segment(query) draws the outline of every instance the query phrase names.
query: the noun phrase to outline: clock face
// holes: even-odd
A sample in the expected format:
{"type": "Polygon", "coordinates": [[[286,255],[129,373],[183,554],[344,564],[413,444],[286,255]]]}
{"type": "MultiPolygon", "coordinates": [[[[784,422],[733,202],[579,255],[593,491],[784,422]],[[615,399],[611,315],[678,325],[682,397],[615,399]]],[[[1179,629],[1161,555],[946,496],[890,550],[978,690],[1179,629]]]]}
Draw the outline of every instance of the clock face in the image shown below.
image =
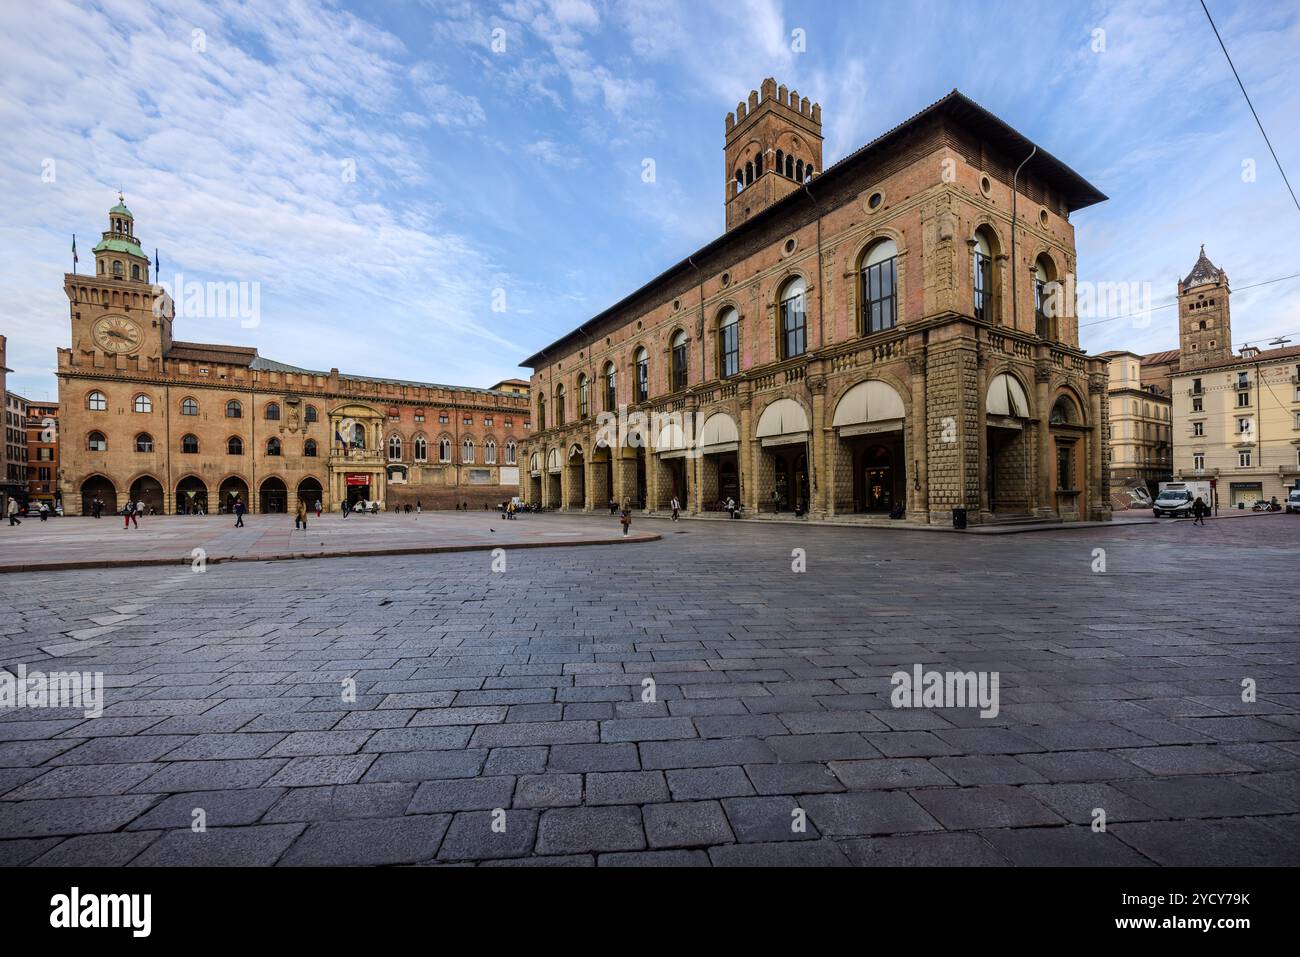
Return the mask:
{"type": "Polygon", "coordinates": [[[93,326],[93,337],[96,344],[105,352],[121,354],[134,352],[140,347],[142,339],[141,328],[133,321],[125,317],[111,316],[99,319],[93,326]]]}

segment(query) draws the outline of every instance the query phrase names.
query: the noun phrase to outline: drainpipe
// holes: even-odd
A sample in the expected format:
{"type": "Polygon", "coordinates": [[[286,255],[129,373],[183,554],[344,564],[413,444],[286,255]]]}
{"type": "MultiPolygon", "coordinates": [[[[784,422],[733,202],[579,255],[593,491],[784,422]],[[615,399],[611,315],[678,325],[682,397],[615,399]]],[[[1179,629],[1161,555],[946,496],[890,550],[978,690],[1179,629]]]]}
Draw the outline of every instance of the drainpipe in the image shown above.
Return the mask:
{"type": "Polygon", "coordinates": [[[1034,145],[1032,151],[1021,163],[1017,168],[1013,177],[1011,243],[1012,279],[1012,297],[1013,329],[1017,329],[1018,317],[1018,302],[1017,287],[1018,265],[1016,258],[1016,234],[1018,224],[1016,214],[1018,187],[1018,178],[1023,167],[1035,156],[1038,148],[1034,145]]]}

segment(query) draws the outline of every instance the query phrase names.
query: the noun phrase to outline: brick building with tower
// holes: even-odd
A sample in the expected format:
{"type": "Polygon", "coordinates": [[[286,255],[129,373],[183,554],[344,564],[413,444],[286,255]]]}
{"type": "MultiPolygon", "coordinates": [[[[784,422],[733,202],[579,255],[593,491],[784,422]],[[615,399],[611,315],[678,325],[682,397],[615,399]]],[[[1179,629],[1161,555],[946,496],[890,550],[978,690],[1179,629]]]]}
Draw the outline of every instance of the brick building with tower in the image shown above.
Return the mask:
{"type": "Polygon", "coordinates": [[[88,514],[96,499],[113,512],[130,498],[161,514],[228,511],[238,499],[252,512],[292,512],[300,500],[335,510],[344,501],[367,500],[388,507],[420,501],[425,508],[494,505],[518,493],[520,459],[529,427],[527,390],[485,389],[312,370],[269,360],[250,347],[173,340],[173,310],[168,296],[150,282],[151,264],[135,236],[133,215],[120,198],[96,247],[90,274],[65,273],[64,287],[70,306],[72,347],[58,350],[60,439],[58,481],[67,514],[88,514]]]}
{"type": "Polygon", "coordinates": [[[1111,513],[1102,456],[1106,421],[1106,362],[1079,349],[1077,321],[1061,280],[1076,273],[1072,214],[1106,198],[1078,174],[956,90],[837,163],[823,169],[822,108],[769,78],[725,119],[725,233],[528,359],[534,417],[523,489],[527,500],[569,510],[602,509],[611,498],[648,511],[664,510],[675,496],[688,512],[713,511],[732,498],[751,515],[778,512],[866,520],[900,513],[916,523],[948,523],[960,507],[972,523],[1037,519],[1107,519],[1111,513]],[[627,427],[611,436],[607,416],[621,414],[627,427]]]}

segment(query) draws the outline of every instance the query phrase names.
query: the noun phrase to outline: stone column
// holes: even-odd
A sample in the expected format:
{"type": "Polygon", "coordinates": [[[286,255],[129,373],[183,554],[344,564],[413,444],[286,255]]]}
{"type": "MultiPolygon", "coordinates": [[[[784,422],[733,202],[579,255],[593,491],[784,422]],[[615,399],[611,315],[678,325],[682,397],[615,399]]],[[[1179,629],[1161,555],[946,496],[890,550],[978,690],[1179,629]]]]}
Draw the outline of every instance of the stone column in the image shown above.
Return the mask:
{"type": "Polygon", "coordinates": [[[814,483],[810,491],[810,518],[822,518],[828,514],[830,501],[833,497],[834,481],[829,461],[828,449],[832,448],[835,440],[826,415],[826,392],[827,384],[824,376],[818,375],[808,379],[808,386],[812,397],[811,434],[810,480],[814,483]]]}
{"type": "Polygon", "coordinates": [[[1111,516],[1107,473],[1104,462],[1105,430],[1108,415],[1107,376],[1100,372],[1092,372],[1088,378],[1091,431],[1087,437],[1089,454],[1086,476],[1087,511],[1084,517],[1089,520],[1109,520],[1111,516]]]}
{"type": "Polygon", "coordinates": [[[759,443],[753,436],[752,407],[752,395],[746,391],[741,394],[739,416],[739,452],[737,459],[740,488],[740,499],[747,515],[756,515],[758,511],[758,487],[759,443]]]}
{"type": "Polygon", "coordinates": [[[926,471],[927,454],[927,379],[925,346],[919,342],[919,337],[913,348],[917,350],[909,355],[907,361],[910,376],[911,396],[911,414],[904,430],[904,453],[908,459],[906,466],[908,519],[929,523],[928,486],[926,471]]]}
{"type": "Polygon", "coordinates": [[[1052,481],[1050,457],[1052,452],[1052,442],[1050,432],[1051,394],[1051,364],[1048,358],[1038,358],[1035,364],[1035,387],[1038,418],[1036,430],[1037,446],[1037,472],[1035,486],[1038,500],[1035,512],[1040,517],[1048,517],[1057,514],[1057,505],[1052,481]]]}

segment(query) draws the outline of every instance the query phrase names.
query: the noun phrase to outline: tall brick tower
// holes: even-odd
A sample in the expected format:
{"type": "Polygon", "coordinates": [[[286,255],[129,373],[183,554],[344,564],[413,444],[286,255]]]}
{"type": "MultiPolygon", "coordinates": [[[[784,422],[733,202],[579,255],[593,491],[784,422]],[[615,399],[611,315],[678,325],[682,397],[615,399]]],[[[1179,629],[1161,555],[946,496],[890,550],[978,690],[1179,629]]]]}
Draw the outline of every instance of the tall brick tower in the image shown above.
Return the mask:
{"type": "Polygon", "coordinates": [[[1232,358],[1229,300],[1230,292],[1227,274],[1209,260],[1202,245],[1199,257],[1192,270],[1178,285],[1180,364],[1182,370],[1194,369],[1215,361],[1232,358]]]}
{"type": "Polygon", "coordinates": [[[725,198],[727,231],[779,200],[822,171],[822,127],[820,106],[768,77],[757,91],[750,91],[747,102],[739,103],[734,113],[727,114],[725,149],[726,175],[725,198]]]}

